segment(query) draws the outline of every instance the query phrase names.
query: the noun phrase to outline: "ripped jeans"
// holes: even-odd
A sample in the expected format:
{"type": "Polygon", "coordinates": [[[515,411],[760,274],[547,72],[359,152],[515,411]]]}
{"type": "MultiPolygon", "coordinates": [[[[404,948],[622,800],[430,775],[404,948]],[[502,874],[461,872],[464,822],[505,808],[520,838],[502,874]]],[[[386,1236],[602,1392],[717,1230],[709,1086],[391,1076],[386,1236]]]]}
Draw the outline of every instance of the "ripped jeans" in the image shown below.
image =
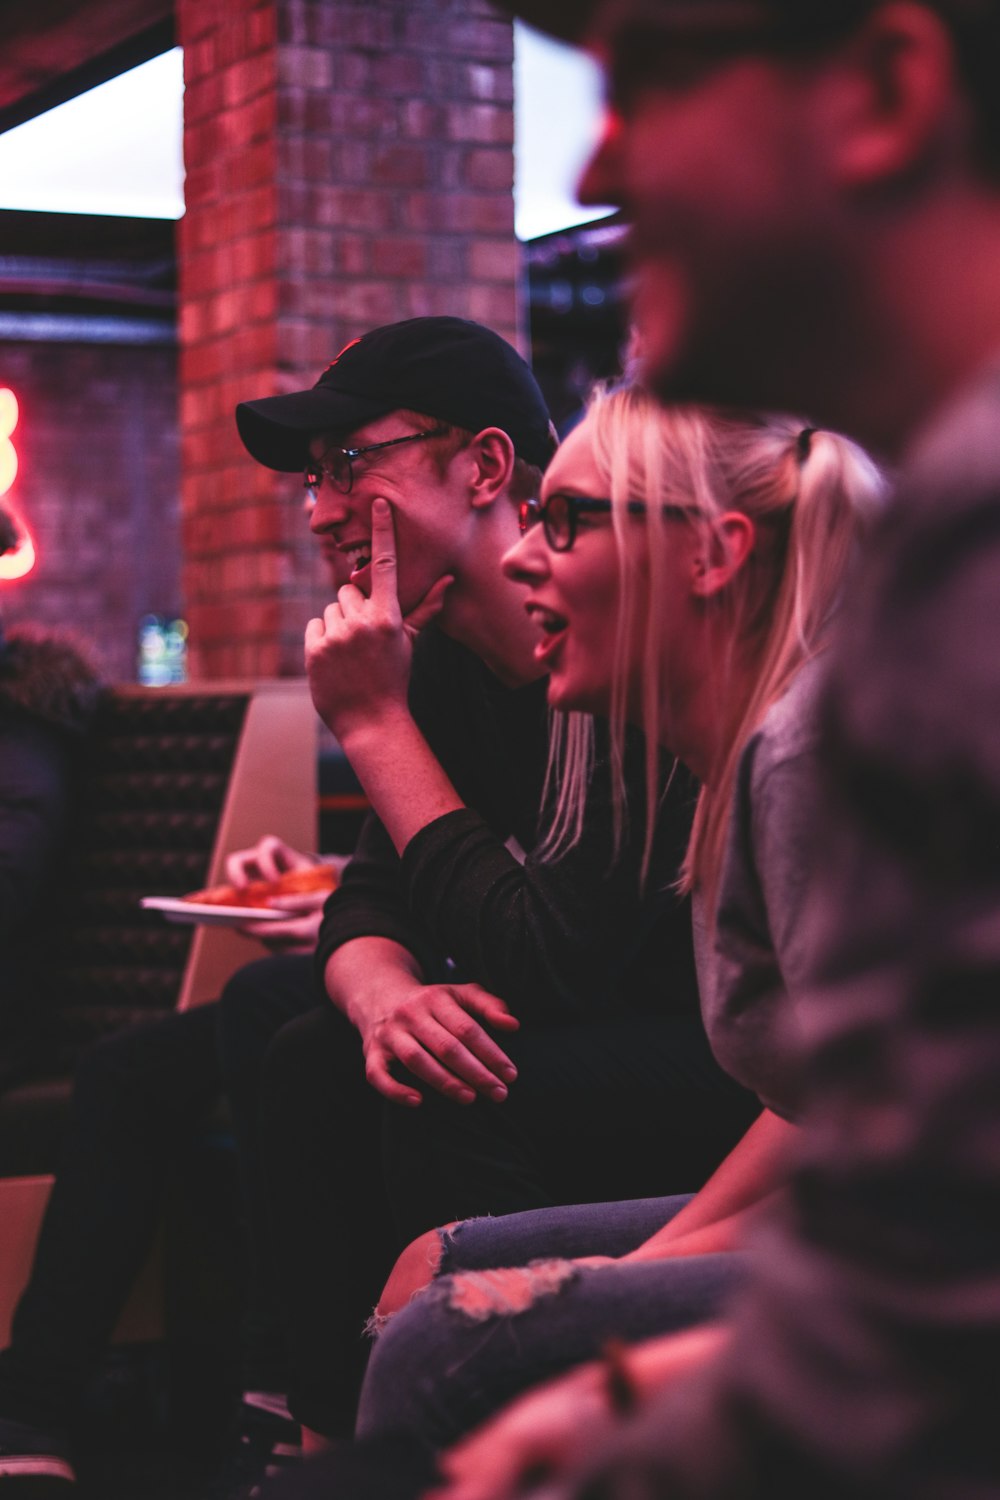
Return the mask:
{"type": "Polygon", "coordinates": [[[469,1220],[441,1234],[443,1256],[434,1282],[387,1322],[374,1347],[361,1396],[357,1431],[360,1438],[402,1432],[436,1449],[446,1446],[526,1389],[599,1354],[610,1337],[632,1342],[682,1329],[714,1317],[742,1271],[742,1255],[731,1253],[598,1267],[572,1267],[566,1261],[596,1255],[618,1257],[638,1247],[690,1200],[683,1196],[537,1210],[498,1218],[469,1220]],[[509,1297],[484,1279],[457,1274],[513,1265],[530,1268],[509,1297]]]}

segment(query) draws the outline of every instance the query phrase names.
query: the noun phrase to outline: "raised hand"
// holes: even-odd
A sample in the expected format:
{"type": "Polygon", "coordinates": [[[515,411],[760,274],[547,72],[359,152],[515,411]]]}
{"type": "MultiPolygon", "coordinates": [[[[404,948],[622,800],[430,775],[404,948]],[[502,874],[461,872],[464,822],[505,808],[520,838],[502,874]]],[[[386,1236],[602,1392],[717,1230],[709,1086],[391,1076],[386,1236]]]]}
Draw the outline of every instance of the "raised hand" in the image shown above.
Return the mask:
{"type": "Polygon", "coordinates": [[[356,586],[346,583],[320,619],[311,620],[306,629],[305,652],[306,669],[316,710],[342,744],[355,729],[405,710],[414,635],[441,611],[451,577],[440,578],[405,619],[401,613],[398,594],[395,534],[391,508],[384,498],[375,498],[372,507],[371,595],[367,598],[356,586]]]}

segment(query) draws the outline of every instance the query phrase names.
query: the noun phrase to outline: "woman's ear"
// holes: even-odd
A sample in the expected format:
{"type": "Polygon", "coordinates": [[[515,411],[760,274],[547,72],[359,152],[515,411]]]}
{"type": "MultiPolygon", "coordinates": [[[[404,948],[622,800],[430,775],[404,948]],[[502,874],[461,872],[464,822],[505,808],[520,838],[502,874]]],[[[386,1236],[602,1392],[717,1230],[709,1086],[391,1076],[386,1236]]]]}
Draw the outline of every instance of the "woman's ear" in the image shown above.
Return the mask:
{"type": "Polygon", "coordinates": [[[477,434],[466,451],[472,457],[473,467],[471,482],[472,495],[471,502],[474,508],[489,506],[508,488],[512,477],[515,460],[513,443],[508,434],[499,428],[487,428],[477,434]]]}
{"type": "Polygon", "coordinates": [[[756,531],[753,521],[742,512],[726,512],[713,526],[704,539],[704,544],[696,549],[692,571],[692,592],[697,598],[711,598],[723,591],[746,563],[754,548],[756,540],[756,531]]]}

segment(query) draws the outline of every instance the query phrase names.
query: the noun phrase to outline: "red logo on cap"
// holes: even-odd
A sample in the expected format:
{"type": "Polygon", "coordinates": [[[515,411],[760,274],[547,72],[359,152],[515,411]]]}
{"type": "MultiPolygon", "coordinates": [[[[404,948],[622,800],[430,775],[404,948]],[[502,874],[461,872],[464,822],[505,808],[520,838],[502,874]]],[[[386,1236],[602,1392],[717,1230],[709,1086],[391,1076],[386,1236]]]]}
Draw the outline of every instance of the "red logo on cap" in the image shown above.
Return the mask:
{"type": "Polygon", "coordinates": [[[349,349],[361,343],[361,338],[355,338],[347,343],[329,364],[324,372],[326,373],[335,366],[349,349]]]}

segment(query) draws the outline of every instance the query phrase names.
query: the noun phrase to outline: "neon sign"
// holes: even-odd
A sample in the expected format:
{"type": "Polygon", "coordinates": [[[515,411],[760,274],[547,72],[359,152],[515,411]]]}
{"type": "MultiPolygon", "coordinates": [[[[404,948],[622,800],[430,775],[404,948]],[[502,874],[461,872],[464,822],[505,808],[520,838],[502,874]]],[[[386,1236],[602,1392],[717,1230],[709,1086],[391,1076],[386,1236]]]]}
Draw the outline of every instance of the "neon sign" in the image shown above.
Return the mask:
{"type": "MultiPolygon", "coordinates": [[[[17,425],[19,413],[18,402],[12,390],[0,387],[0,497],[6,494],[14,483],[18,470],[18,456],[12,438],[17,425]]],[[[31,537],[16,511],[9,506],[11,513],[21,532],[21,541],[14,550],[0,555],[0,579],[12,580],[25,576],[33,568],[35,561],[35,548],[31,537]]]]}
{"type": "Polygon", "coordinates": [[[17,400],[13,392],[3,387],[0,391],[0,495],[5,494],[11,487],[16,477],[18,465],[17,454],[11,439],[17,424],[19,412],[17,400]]]}

